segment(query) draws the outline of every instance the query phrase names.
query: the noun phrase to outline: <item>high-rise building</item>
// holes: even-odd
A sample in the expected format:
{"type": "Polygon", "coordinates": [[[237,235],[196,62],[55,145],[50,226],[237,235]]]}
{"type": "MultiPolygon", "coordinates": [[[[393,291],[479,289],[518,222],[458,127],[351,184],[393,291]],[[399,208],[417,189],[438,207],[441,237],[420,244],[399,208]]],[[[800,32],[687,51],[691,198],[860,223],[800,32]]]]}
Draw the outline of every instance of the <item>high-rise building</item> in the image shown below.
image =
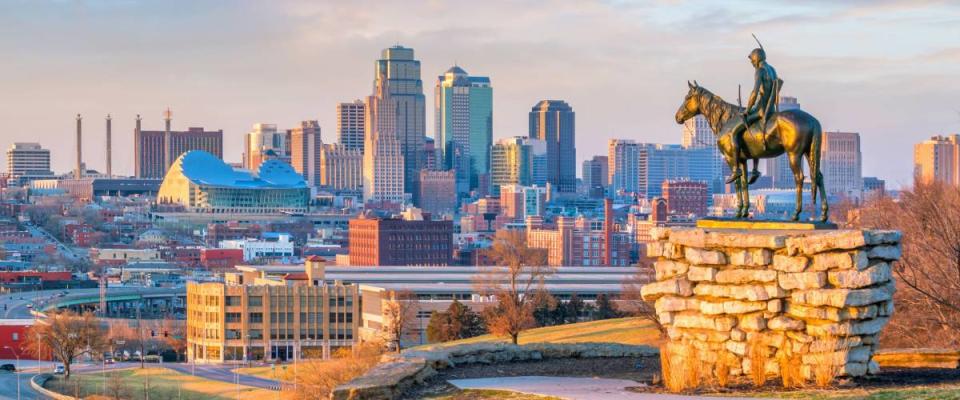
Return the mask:
{"type": "MultiPolygon", "coordinates": [[[[702,171],[711,177],[706,182],[711,193],[718,193],[722,191],[724,182],[725,162],[723,157],[717,145],[717,138],[706,119],[703,115],[699,115],[694,118],[689,119],[683,124],[682,145],[683,149],[692,149],[701,150],[709,157],[700,164],[707,170],[702,171]]],[[[725,170],[729,170],[728,166],[725,170]]]]}
{"type": "Polygon", "coordinates": [[[321,134],[321,129],[317,120],[309,120],[303,121],[297,126],[290,130],[290,134],[288,143],[290,150],[290,162],[294,170],[303,175],[304,179],[310,187],[316,187],[321,184],[321,165],[320,154],[322,145],[321,134]]]}
{"type": "Polygon", "coordinates": [[[442,170],[457,170],[457,191],[459,195],[465,195],[480,185],[482,175],[490,174],[490,149],[492,142],[492,88],[489,77],[472,77],[459,66],[453,66],[437,79],[435,90],[435,132],[442,170]]]}
{"type": "Polygon", "coordinates": [[[273,158],[283,158],[287,156],[286,152],[287,146],[285,132],[278,132],[276,124],[271,124],[258,123],[253,125],[253,129],[245,135],[245,142],[243,163],[243,167],[250,170],[256,170],[263,161],[273,158]]]}
{"type": "MultiPolygon", "coordinates": [[[[135,166],[135,175],[139,178],[163,178],[170,165],[183,153],[194,150],[199,150],[207,152],[218,158],[223,159],[223,130],[206,131],[201,127],[191,127],[184,131],[141,131],[141,121],[138,114],[136,122],[134,146],[135,166]]],[[[171,120],[168,117],[165,122],[168,127],[171,120]]]]}
{"type": "Polygon", "coordinates": [[[686,180],[667,180],[662,183],[662,194],[663,198],[666,202],[668,211],[671,214],[686,216],[692,215],[697,216],[706,216],[707,212],[708,200],[710,196],[707,183],[703,182],[697,182],[686,180]]]}
{"type": "Polygon", "coordinates": [[[543,216],[545,212],[546,200],[546,188],[537,186],[527,186],[514,184],[502,185],[499,197],[502,214],[513,221],[525,221],[528,216],[543,216]]]}
{"type": "Polygon", "coordinates": [[[367,98],[365,119],[364,200],[403,202],[403,193],[416,194],[417,181],[423,163],[425,103],[420,72],[420,62],[414,58],[414,50],[397,45],[382,51],[380,59],[376,61],[375,77],[373,94],[367,98]],[[400,188],[394,184],[399,177],[400,188]],[[400,156],[399,162],[394,158],[400,156]]]}
{"type": "Polygon", "coordinates": [[[435,140],[430,137],[425,137],[424,148],[424,169],[429,170],[439,170],[437,162],[437,157],[435,144],[435,140]]]}
{"type": "Polygon", "coordinates": [[[339,144],[347,149],[359,150],[363,153],[364,141],[365,119],[365,103],[361,100],[355,100],[354,102],[348,103],[339,103],[337,106],[337,139],[339,144]]]}
{"type": "Polygon", "coordinates": [[[662,185],[665,180],[672,180],[685,179],[690,181],[707,183],[712,182],[716,177],[711,156],[713,150],[709,148],[693,148],[685,149],[681,145],[671,144],[655,144],[643,143],[639,145],[639,159],[638,163],[639,175],[638,193],[648,199],[662,196],[662,185]]]}
{"type": "Polygon", "coordinates": [[[451,264],[453,251],[453,223],[448,220],[411,220],[395,218],[387,219],[361,217],[349,221],[349,238],[350,264],[357,266],[438,266],[451,264]]]}
{"type": "Polygon", "coordinates": [[[863,177],[863,189],[865,198],[871,196],[869,195],[881,196],[885,195],[885,180],[880,179],[876,177],[863,177]]]}
{"type": "Polygon", "coordinates": [[[6,151],[7,161],[7,172],[13,178],[25,176],[31,176],[48,177],[54,175],[50,168],[50,150],[42,148],[39,143],[13,143],[6,151]]]}
{"type": "Polygon", "coordinates": [[[921,183],[929,184],[935,181],[953,185],[960,183],[960,135],[955,134],[947,136],[934,136],[929,139],[915,145],[914,150],[914,179],[921,183]]]}
{"type": "Polygon", "coordinates": [[[576,192],[576,159],[575,136],[575,114],[572,108],[565,102],[561,100],[543,100],[534,106],[529,114],[529,137],[542,140],[546,143],[547,157],[547,180],[557,192],[566,193],[576,192]]]}
{"type": "Polygon", "coordinates": [[[357,149],[349,149],[342,145],[338,144],[326,144],[321,146],[319,161],[320,168],[319,177],[319,185],[327,189],[334,190],[346,190],[351,191],[361,189],[363,178],[362,168],[363,162],[363,154],[357,149]]]}
{"type": "Polygon", "coordinates": [[[635,242],[631,234],[624,232],[612,232],[604,230],[603,221],[584,218],[558,217],[555,228],[548,228],[538,223],[537,217],[532,217],[527,219],[526,237],[529,248],[545,249],[547,253],[547,264],[551,266],[628,266],[631,262],[631,248],[635,242]]]}
{"type": "Polygon", "coordinates": [[[582,167],[582,179],[584,184],[588,190],[595,187],[600,187],[606,189],[609,185],[609,156],[601,156],[597,155],[583,162],[582,167]]]}
{"type": "Polygon", "coordinates": [[[640,153],[641,145],[632,140],[610,139],[608,143],[608,166],[607,170],[612,194],[616,196],[631,196],[629,195],[640,193],[640,153]]]}
{"type": "Polygon", "coordinates": [[[449,214],[453,214],[457,207],[458,203],[458,196],[455,189],[456,171],[452,170],[446,171],[439,171],[426,169],[421,170],[420,183],[420,192],[418,196],[420,207],[424,212],[428,212],[434,215],[449,214]]]}
{"type": "MultiPolygon", "coordinates": [[[[789,160],[786,154],[777,157],[765,159],[764,162],[766,175],[771,178],[771,184],[772,188],[781,189],[792,189],[796,186],[794,176],[789,164],[789,160]]],[[[783,111],[801,108],[799,103],[795,97],[781,96],[778,105],[778,110],[783,111]]]]}
{"type": "Polygon", "coordinates": [[[533,140],[522,137],[500,138],[491,149],[491,194],[499,197],[502,185],[516,184],[521,185],[533,185],[533,164],[534,149],[533,140]]]}
{"type": "Polygon", "coordinates": [[[863,190],[862,161],[860,146],[860,133],[835,131],[833,132],[823,132],[821,151],[821,171],[824,176],[824,185],[828,195],[849,197],[855,199],[861,199],[863,190]]]}

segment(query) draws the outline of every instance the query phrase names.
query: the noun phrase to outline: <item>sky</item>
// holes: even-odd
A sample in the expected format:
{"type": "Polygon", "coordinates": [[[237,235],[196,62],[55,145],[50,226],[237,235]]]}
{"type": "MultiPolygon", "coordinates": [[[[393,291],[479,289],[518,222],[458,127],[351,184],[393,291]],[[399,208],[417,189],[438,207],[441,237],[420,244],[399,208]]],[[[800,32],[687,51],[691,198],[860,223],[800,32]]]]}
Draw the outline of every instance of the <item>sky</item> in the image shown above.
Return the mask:
{"type": "Polygon", "coordinates": [[[860,132],[864,175],[885,178],[890,188],[911,185],[913,144],[934,135],[960,133],[960,6],[955,2],[925,0],[775,1],[377,1],[56,1],[0,0],[0,120],[3,124],[0,147],[7,149],[13,142],[30,141],[51,149],[54,171],[67,172],[74,163],[74,116],[84,115],[84,158],[90,168],[104,170],[104,115],[113,115],[114,173],[133,173],[133,131],[135,114],[142,114],[144,130],[162,130],[162,111],[172,109],[174,130],[194,126],[224,130],[224,159],[239,162],[244,134],[257,122],[289,128],[301,120],[319,119],[324,142],[335,142],[335,105],[370,95],[379,51],[398,43],[414,49],[420,62],[427,104],[427,134],[433,136],[433,89],[437,76],[456,63],[473,75],[490,76],[494,90],[494,138],[527,135],[529,109],[541,99],[564,99],[575,109],[578,160],[606,153],[607,139],[620,138],[659,143],[680,143],[681,129],[673,119],[691,79],[729,100],[737,99],[737,86],[752,87],[753,70],[746,57],[755,46],[751,32],[762,40],[770,62],[785,82],[782,94],[797,97],[803,108],[818,118],[825,129],[860,132]]]}

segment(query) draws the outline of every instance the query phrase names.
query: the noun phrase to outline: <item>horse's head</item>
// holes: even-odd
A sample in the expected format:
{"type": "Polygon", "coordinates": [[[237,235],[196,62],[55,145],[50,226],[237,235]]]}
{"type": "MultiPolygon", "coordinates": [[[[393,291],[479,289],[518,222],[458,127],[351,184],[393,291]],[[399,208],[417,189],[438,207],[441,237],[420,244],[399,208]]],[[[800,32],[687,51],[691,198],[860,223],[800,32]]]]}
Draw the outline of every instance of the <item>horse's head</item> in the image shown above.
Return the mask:
{"type": "Polygon", "coordinates": [[[699,101],[701,89],[695,80],[692,84],[688,81],[689,90],[683,102],[677,111],[675,117],[677,123],[682,124],[687,120],[701,113],[699,101]]]}

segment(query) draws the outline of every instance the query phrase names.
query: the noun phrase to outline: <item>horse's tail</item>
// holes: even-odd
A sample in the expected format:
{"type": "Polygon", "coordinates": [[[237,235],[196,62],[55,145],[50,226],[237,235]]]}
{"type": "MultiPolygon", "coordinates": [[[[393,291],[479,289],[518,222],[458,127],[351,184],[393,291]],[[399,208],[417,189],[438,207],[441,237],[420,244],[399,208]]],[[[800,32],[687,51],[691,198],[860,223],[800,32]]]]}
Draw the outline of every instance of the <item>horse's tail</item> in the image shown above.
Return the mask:
{"type": "MultiPolygon", "coordinates": [[[[811,191],[813,206],[816,207],[817,201],[818,187],[823,183],[823,178],[820,167],[822,136],[822,130],[819,122],[814,119],[811,128],[812,138],[808,156],[810,161],[811,191]]],[[[826,193],[821,193],[820,196],[826,196],[826,193]]]]}

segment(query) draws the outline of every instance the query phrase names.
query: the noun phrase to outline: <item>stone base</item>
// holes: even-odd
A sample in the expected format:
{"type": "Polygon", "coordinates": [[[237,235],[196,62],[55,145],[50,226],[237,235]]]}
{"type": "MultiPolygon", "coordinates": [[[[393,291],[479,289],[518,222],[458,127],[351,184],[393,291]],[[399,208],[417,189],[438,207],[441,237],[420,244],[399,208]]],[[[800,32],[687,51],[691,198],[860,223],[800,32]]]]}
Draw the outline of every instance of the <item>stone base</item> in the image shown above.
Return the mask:
{"type": "Polygon", "coordinates": [[[697,228],[724,229],[757,230],[823,230],[827,229],[834,230],[839,227],[834,223],[814,221],[792,221],[770,220],[735,219],[729,218],[704,218],[697,221],[697,228]]]}
{"type": "Polygon", "coordinates": [[[900,257],[900,233],[891,231],[855,230],[753,230],[686,228],[657,228],[650,232],[656,241],[648,245],[648,255],[658,258],[655,264],[656,282],[643,286],[641,293],[645,301],[653,301],[661,323],[667,328],[671,353],[681,357],[691,357],[710,364],[726,363],[734,376],[750,372],[751,359],[763,359],[768,374],[779,375],[779,362],[786,360],[808,378],[822,365],[835,366],[838,374],[858,376],[877,369],[871,358],[878,345],[878,335],[892,314],[894,287],[891,264],[900,257]]]}

